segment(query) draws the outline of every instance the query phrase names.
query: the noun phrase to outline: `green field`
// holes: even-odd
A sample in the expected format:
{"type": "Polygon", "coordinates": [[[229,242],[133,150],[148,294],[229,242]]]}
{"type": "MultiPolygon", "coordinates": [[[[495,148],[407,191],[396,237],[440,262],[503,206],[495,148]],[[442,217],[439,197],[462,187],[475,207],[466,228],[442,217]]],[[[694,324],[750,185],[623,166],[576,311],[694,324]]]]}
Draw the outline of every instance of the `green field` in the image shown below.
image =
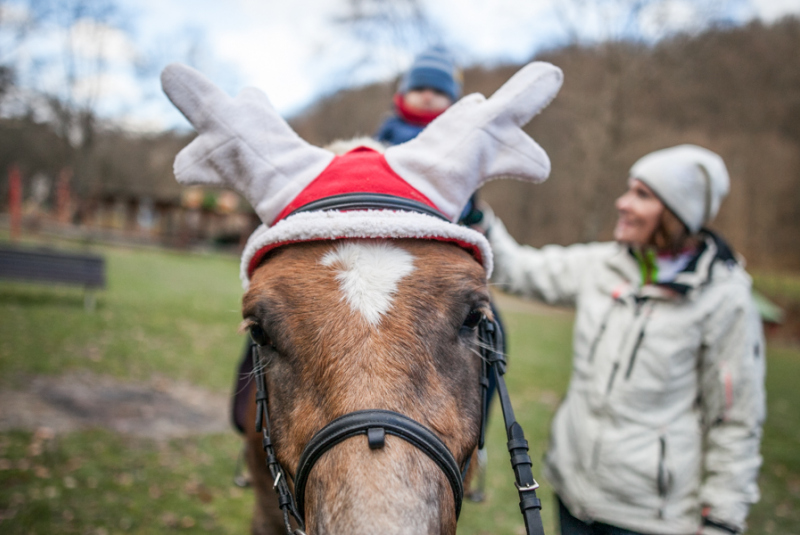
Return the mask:
{"type": "MultiPolygon", "coordinates": [[[[113,248],[98,248],[107,260],[109,287],[99,295],[96,311],[85,312],[81,290],[0,282],[0,391],[20,389],[34,377],[83,370],[127,380],[148,381],[157,376],[187,382],[224,395],[229,390],[242,337],[238,333],[240,291],[237,260],[231,257],[113,248]]],[[[15,430],[0,433],[0,534],[84,533],[88,534],[193,532],[212,533],[246,533],[252,505],[252,491],[239,489],[230,484],[240,442],[233,432],[169,441],[157,441],[120,435],[101,429],[54,435],[45,431],[15,430]]],[[[763,499],[752,511],[750,534],[796,534],[800,532],[800,394],[796,385],[800,372],[800,348],[784,345],[770,348],[768,356],[769,415],[763,446],[765,462],[761,478],[763,499]]],[[[519,419],[531,443],[535,474],[547,439],[549,421],[565,389],[569,374],[570,314],[535,311],[505,312],[512,361],[508,382],[519,419]]],[[[499,408],[495,407],[489,434],[488,500],[481,504],[465,503],[458,533],[521,534],[522,524],[506,452],[499,408]]],[[[546,481],[541,481],[546,532],[554,533],[552,496],[546,481]]]]}

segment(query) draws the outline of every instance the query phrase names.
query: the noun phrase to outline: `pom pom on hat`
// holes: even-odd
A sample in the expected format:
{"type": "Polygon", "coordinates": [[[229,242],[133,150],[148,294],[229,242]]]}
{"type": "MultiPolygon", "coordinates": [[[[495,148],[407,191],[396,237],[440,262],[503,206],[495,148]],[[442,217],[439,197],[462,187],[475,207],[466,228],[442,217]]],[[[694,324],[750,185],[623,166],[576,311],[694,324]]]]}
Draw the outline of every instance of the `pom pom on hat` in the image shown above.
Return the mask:
{"type": "Polygon", "coordinates": [[[696,233],[714,218],[718,212],[722,201],[729,191],[729,175],[724,162],[720,156],[709,150],[695,145],[685,144],[653,152],[639,159],[630,169],[630,176],[643,182],[655,192],[661,200],[687,227],[691,233],[696,233]]]}
{"type": "Polygon", "coordinates": [[[437,90],[445,94],[454,102],[461,96],[461,74],[452,55],[444,47],[433,47],[416,56],[412,65],[403,78],[398,91],[403,94],[413,89],[430,88],[437,90]]]}

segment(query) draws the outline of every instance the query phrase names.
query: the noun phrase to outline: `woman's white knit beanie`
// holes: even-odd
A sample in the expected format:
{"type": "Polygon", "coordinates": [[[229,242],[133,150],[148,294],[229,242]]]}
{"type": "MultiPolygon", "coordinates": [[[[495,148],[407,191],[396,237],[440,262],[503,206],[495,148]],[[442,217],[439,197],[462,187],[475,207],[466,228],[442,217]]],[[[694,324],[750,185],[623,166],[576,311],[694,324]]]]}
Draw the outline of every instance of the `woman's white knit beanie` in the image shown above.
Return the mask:
{"type": "Polygon", "coordinates": [[[714,218],[718,212],[722,201],[729,191],[729,175],[722,158],[714,152],[698,146],[686,144],[664,149],[650,153],[640,159],[631,167],[630,176],[643,182],[655,192],[666,206],[686,225],[690,232],[695,233],[714,218]]]}

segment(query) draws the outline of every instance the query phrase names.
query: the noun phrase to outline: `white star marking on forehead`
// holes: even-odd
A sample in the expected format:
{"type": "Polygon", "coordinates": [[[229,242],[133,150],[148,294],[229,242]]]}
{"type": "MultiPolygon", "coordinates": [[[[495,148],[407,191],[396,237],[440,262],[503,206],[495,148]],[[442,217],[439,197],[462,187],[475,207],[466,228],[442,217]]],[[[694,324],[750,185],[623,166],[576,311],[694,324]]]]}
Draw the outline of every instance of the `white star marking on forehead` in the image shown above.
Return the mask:
{"type": "Polygon", "coordinates": [[[320,260],[322,265],[336,269],[336,278],[339,282],[344,299],[354,311],[358,311],[370,325],[377,325],[381,318],[391,307],[400,280],[414,270],[413,256],[403,249],[384,241],[374,242],[346,241],[339,244],[320,260]]]}

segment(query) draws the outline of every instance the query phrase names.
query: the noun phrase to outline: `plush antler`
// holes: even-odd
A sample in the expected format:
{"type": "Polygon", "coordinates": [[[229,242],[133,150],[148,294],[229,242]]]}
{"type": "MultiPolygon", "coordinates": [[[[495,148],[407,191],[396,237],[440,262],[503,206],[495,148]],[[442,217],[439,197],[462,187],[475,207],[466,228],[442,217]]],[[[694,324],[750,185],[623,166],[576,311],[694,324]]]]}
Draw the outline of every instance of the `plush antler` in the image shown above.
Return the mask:
{"type": "Polygon", "coordinates": [[[561,70],[548,63],[536,62],[528,65],[517,73],[487,100],[480,94],[469,95],[450,108],[411,141],[388,149],[384,156],[393,170],[426,196],[454,221],[470,197],[483,183],[496,178],[513,178],[537,183],[546,179],[550,171],[550,161],[544,150],[520,128],[554,99],[564,79],[561,70]]]}
{"type": "MultiPolygon", "coordinates": [[[[177,179],[183,183],[218,184],[234,188],[247,198],[263,222],[269,225],[318,177],[321,192],[342,190],[326,186],[328,180],[341,180],[341,173],[356,157],[342,161],[342,170],[320,177],[335,157],[331,152],[315,147],[302,140],[278,114],[261,91],[251,88],[243,90],[234,100],[196,71],[184,65],[171,64],[162,72],[162,86],[168,96],[199,132],[199,136],[177,155],[174,166],[177,179]]],[[[485,182],[502,177],[538,182],[545,180],[550,172],[550,163],[545,151],[520,128],[554,98],[562,83],[562,71],[551,64],[538,62],[525,66],[488,99],[477,93],[464,98],[446,111],[413,140],[386,150],[385,160],[394,172],[454,222],[472,194],[485,182]]],[[[353,179],[350,191],[383,191],[382,187],[353,179]]],[[[379,165],[367,172],[373,182],[382,180],[379,165]]],[[[357,164],[353,164],[353,176],[357,178],[357,164]]]]}
{"type": "Polygon", "coordinates": [[[198,131],[199,136],[179,153],[174,164],[175,175],[179,182],[186,184],[214,184],[233,188],[245,196],[263,221],[269,225],[286,205],[329,165],[333,158],[333,153],[313,146],[301,139],[277,113],[264,93],[254,88],[245,89],[235,98],[231,98],[193,68],[179,64],[171,64],[164,69],[161,76],[162,87],[168,97],[198,131]]]}

